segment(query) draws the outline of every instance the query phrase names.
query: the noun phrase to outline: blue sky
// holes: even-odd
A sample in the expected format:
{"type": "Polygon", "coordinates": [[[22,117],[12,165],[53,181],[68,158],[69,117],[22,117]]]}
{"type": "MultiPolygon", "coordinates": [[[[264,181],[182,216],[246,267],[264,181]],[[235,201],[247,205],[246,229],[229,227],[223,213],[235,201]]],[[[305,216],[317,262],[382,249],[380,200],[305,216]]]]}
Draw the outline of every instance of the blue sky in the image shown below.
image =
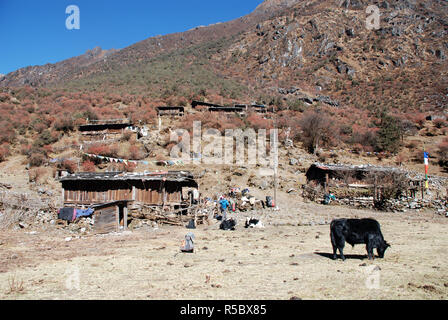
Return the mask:
{"type": "Polygon", "coordinates": [[[153,36],[185,31],[200,25],[205,25],[232,20],[252,12],[264,0],[129,0],[123,1],[101,0],[0,0],[0,73],[5,74],[26,66],[53,63],[84,53],[88,50],[98,46],[104,49],[123,48],[145,39],[153,36]],[[80,30],[67,30],[66,25],[66,20],[68,16],[65,9],[70,5],[77,5],[80,11],[80,30]]]}

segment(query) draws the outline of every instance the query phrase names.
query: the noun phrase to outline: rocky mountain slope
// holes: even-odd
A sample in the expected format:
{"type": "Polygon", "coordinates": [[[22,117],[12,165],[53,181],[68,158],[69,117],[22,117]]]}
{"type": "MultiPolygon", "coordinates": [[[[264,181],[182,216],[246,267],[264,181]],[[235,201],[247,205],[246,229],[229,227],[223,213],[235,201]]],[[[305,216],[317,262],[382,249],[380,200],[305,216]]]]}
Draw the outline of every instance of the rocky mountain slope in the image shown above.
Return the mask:
{"type": "MultiPolygon", "coordinates": [[[[0,86],[46,86],[63,82],[95,80],[128,70],[137,65],[142,67],[171,55],[195,59],[203,50],[204,43],[214,50],[201,61],[213,73],[231,78],[247,87],[252,87],[262,91],[273,87],[275,94],[298,96],[307,102],[306,94],[323,91],[336,97],[344,103],[364,106],[380,104],[391,106],[398,105],[405,109],[434,108],[442,109],[446,104],[446,51],[448,47],[447,29],[448,25],[446,1],[417,2],[404,0],[390,1],[319,1],[269,0],[264,2],[251,14],[236,20],[160,37],[150,38],[118,51],[104,51],[99,48],[89,51],[84,55],[54,64],[25,68],[9,74],[0,82],[0,86]],[[370,30],[366,29],[366,8],[372,4],[377,5],[381,15],[380,30],[370,30]],[[193,48],[193,52],[186,52],[185,48],[193,48]]],[[[123,79],[126,86],[131,87],[135,84],[132,79],[123,79]]],[[[177,68],[184,69],[182,62],[177,68]]]]}
{"type": "Polygon", "coordinates": [[[256,28],[247,32],[224,53],[216,56],[218,60],[233,72],[237,72],[258,88],[274,88],[274,93],[304,97],[304,90],[316,94],[323,91],[338,99],[345,105],[376,108],[380,105],[391,109],[397,107],[405,112],[410,110],[441,111],[447,106],[447,72],[446,51],[448,47],[447,29],[448,25],[446,2],[438,1],[421,2],[413,1],[375,1],[381,13],[380,29],[374,30],[366,29],[366,8],[372,3],[368,1],[344,1],[340,3],[328,1],[302,1],[272,18],[259,24],[256,28]]]}
{"type": "MultiPolygon", "coordinates": [[[[49,86],[64,83],[73,88],[91,87],[92,82],[99,84],[96,90],[105,90],[109,87],[137,88],[140,83],[146,83],[138,91],[158,88],[151,77],[163,76],[156,66],[167,62],[173,76],[162,84],[165,88],[174,85],[189,86],[196,81],[205,87],[210,81],[193,80],[185,75],[204,68],[215,77],[229,79],[244,88],[238,95],[257,95],[261,92],[312,102],[319,95],[331,105],[348,105],[372,109],[377,107],[398,108],[404,112],[411,110],[430,111],[442,111],[447,103],[446,51],[448,47],[447,29],[448,25],[446,2],[436,0],[424,2],[403,0],[391,1],[320,1],[268,0],[259,5],[252,14],[236,20],[160,37],[150,38],[118,51],[104,51],[98,48],[83,55],[59,63],[21,69],[9,74],[0,81],[0,86],[49,86]],[[378,7],[381,15],[380,28],[371,30],[366,29],[366,8],[372,4],[378,7]],[[134,74],[146,68],[139,76],[134,74]]],[[[215,93],[227,93],[224,88],[215,93]]]]}
{"type": "Polygon", "coordinates": [[[42,86],[59,81],[63,78],[71,77],[75,77],[77,72],[86,68],[99,61],[106,62],[109,57],[120,51],[115,49],[108,50],[104,50],[99,47],[97,47],[91,50],[88,50],[85,54],[75,57],[53,64],[48,64],[41,66],[29,66],[10,73],[3,78],[0,75],[0,86],[13,87],[29,86],[36,87],[42,86]]]}
{"type": "MultiPolygon", "coordinates": [[[[441,141],[447,133],[448,80],[447,75],[448,25],[446,1],[431,0],[423,2],[407,0],[381,1],[353,0],[335,1],[313,0],[267,0],[257,7],[252,14],[229,22],[200,27],[185,32],[150,38],[120,50],[106,51],[97,48],[83,55],[59,63],[21,69],[5,76],[0,82],[2,109],[4,116],[3,142],[11,143],[15,140],[10,137],[13,125],[17,132],[40,132],[44,128],[68,130],[73,127],[73,114],[68,110],[78,110],[75,121],[79,121],[87,114],[114,118],[131,115],[142,121],[151,121],[155,114],[154,107],[158,105],[187,105],[194,99],[204,99],[218,103],[265,103],[276,107],[278,128],[291,128],[294,138],[300,139],[300,121],[308,111],[317,110],[335,127],[326,146],[342,146],[341,141],[350,147],[370,152],[377,148],[377,134],[385,111],[393,116],[401,130],[401,140],[404,145],[403,134],[415,137],[404,156],[421,162],[421,150],[427,139],[439,138],[434,146],[448,150],[448,142],[441,141]],[[378,8],[381,17],[378,29],[367,28],[366,22],[370,14],[365,11],[372,4],[378,8]],[[440,120],[425,128],[425,117],[436,114],[440,120]],[[54,114],[64,114],[64,118],[70,125],[56,123],[54,114]],[[19,107],[28,112],[28,116],[17,117],[19,107]]],[[[269,121],[252,116],[246,121],[254,126],[269,125],[269,121]]],[[[192,116],[187,118],[182,125],[187,125],[196,119],[192,116]]],[[[225,125],[239,125],[240,120],[233,120],[225,125]]],[[[218,126],[222,121],[215,119],[218,126]]]]}

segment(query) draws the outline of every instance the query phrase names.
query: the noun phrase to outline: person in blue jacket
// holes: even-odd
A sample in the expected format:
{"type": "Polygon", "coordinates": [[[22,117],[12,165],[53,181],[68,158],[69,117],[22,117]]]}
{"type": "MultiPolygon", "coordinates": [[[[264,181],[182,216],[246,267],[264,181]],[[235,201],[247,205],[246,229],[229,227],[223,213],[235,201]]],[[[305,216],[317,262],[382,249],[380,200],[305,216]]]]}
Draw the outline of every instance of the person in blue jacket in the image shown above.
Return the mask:
{"type": "Polygon", "coordinates": [[[224,197],[219,201],[221,213],[223,218],[222,219],[223,221],[226,220],[227,209],[230,205],[229,201],[225,198],[224,197]]]}

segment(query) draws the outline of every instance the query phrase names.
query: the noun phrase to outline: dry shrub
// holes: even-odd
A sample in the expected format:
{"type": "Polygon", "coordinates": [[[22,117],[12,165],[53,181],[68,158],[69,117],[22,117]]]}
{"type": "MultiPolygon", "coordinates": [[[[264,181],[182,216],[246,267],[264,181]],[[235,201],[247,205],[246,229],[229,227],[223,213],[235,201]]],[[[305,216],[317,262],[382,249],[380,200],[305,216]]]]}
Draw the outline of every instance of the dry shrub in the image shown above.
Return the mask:
{"type": "Polygon", "coordinates": [[[29,162],[30,167],[38,167],[42,166],[45,162],[46,161],[46,157],[43,154],[39,153],[34,153],[30,155],[29,162]]]}
{"type": "Polygon", "coordinates": [[[416,141],[412,140],[411,142],[410,140],[406,147],[410,149],[414,149],[417,148],[418,144],[418,141],[416,141]]]}
{"type": "Polygon", "coordinates": [[[133,136],[133,132],[129,131],[125,131],[127,132],[124,132],[121,138],[121,141],[127,142],[130,141],[132,136],[133,136]]]}
{"type": "Polygon", "coordinates": [[[44,154],[48,154],[47,155],[50,153],[53,153],[53,147],[50,145],[46,145],[42,147],[44,154]]]}
{"type": "Polygon", "coordinates": [[[98,144],[93,144],[88,148],[87,153],[92,154],[99,155],[107,157],[118,157],[118,146],[115,144],[110,145],[98,144]]]}
{"type": "Polygon", "coordinates": [[[128,163],[128,165],[126,165],[124,169],[126,169],[123,171],[129,172],[133,172],[137,169],[137,165],[134,163],[128,163]]]}
{"type": "Polygon", "coordinates": [[[401,166],[403,163],[409,160],[409,158],[405,153],[401,152],[402,153],[398,154],[395,160],[396,164],[401,166]]]}
{"type": "Polygon", "coordinates": [[[12,294],[24,293],[24,284],[23,280],[18,280],[15,275],[9,277],[8,282],[9,288],[7,292],[6,293],[7,295],[12,294]]]}
{"type": "Polygon", "coordinates": [[[145,155],[143,151],[138,146],[132,145],[131,145],[128,150],[129,156],[128,158],[132,160],[141,160],[145,158],[145,155]]]}
{"type": "Polygon", "coordinates": [[[66,115],[64,117],[57,119],[54,123],[54,129],[58,131],[68,132],[73,131],[75,127],[75,123],[71,117],[72,116],[66,115]]]}
{"type": "Polygon", "coordinates": [[[0,145],[0,162],[5,161],[8,156],[10,155],[10,151],[9,144],[7,143],[3,143],[5,144],[0,145]]]}
{"type": "Polygon", "coordinates": [[[73,161],[69,160],[63,160],[58,166],[59,168],[67,171],[72,174],[72,173],[76,172],[77,168],[77,164],[73,161]]]}
{"type": "Polygon", "coordinates": [[[33,182],[39,184],[43,184],[47,183],[49,175],[51,175],[47,169],[45,168],[40,167],[33,169],[29,170],[28,175],[29,173],[29,182],[33,182]]]}
{"type": "Polygon", "coordinates": [[[309,184],[303,185],[302,196],[304,198],[312,201],[316,201],[318,198],[323,196],[324,192],[324,191],[321,185],[317,185],[310,183],[312,184],[309,184]]]}
{"type": "Polygon", "coordinates": [[[271,120],[265,119],[263,117],[256,113],[251,113],[246,119],[249,124],[249,126],[253,128],[255,130],[264,129],[268,129],[272,127],[271,120]]]}
{"type": "Polygon", "coordinates": [[[376,183],[379,188],[380,188],[381,196],[379,199],[375,199],[375,208],[382,210],[388,210],[388,200],[397,199],[404,195],[409,185],[409,181],[405,174],[401,172],[376,172],[367,175],[366,180],[369,181],[372,185],[376,183]]]}
{"type": "Polygon", "coordinates": [[[359,143],[357,143],[353,145],[352,148],[352,149],[354,153],[360,155],[363,150],[363,146],[359,143]]]}
{"type": "Polygon", "coordinates": [[[440,128],[448,126],[447,125],[447,124],[445,120],[443,119],[435,119],[433,122],[433,123],[435,127],[440,129],[440,128]]]}
{"type": "Polygon", "coordinates": [[[96,168],[94,162],[90,161],[91,160],[87,160],[82,163],[82,168],[83,172],[95,172],[96,170],[96,168]]]}
{"type": "Polygon", "coordinates": [[[416,123],[420,130],[421,129],[423,128],[426,121],[426,118],[424,114],[418,114],[413,117],[414,122],[416,123]]]}
{"type": "Polygon", "coordinates": [[[439,157],[439,165],[445,168],[447,168],[448,166],[448,138],[446,138],[438,145],[438,149],[437,153],[439,157]]]}

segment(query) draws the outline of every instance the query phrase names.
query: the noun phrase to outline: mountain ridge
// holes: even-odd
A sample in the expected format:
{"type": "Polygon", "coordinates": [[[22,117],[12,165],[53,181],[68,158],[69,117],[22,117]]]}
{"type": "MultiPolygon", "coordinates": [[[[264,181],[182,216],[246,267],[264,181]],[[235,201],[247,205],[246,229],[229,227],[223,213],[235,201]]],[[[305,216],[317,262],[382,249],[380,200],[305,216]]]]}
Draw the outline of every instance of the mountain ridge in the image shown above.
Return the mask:
{"type": "MultiPolygon", "coordinates": [[[[197,44],[206,41],[211,41],[224,36],[242,32],[252,25],[261,20],[268,14],[273,14],[273,7],[269,10],[255,11],[250,14],[227,22],[219,22],[206,26],[198,26],[186,31],[177,32],[161,36],[156,36],[145,39],[129,46],[118,50],[114,49],[104,51],[104,56],[111,56],[120,52],[116,59],[127,62],[131,59],[135,58],[131,51],[135,49],[141,52],[146,52],[144,56],[136,59],[145,59],[167,50],[174,49],[180,47],[197,44]],[[163,48],[166,43],[167,49],[163,48]]],[[[36,86],[45,86],[51,83],[58,82],[61,78],[52,74],[52,71],[61,69],[61,74],[73,73],[76,77],[80,75],[80,70],[97,62],[101,61],[102,57],[93,56],[90,61],[85,59],[89,53],[96,53],[98,47],[89,50],[84,54],[54,63],[48,63],[44,65],[30,66],[20,68],[5,75],[4,79],[0,80],[0,87],[17,87],[25,85],[36,86]],[[41,75],[50,73],[50,76],[41,75]]]]}
{"type": "MultiPolygon", "coordinates": [[[[406,0],[386,1],[372,1],[381,11],[381,27],[377,30],[368,30],[365,25],[367,15],[365,10],[372,2],[364,0],[326,1],[318,0],[267,0],[260,4],[251,14],[231,21],[162,36],[151,37],[109,54],[99,50],[52,65],[25,68],[5,76],[0,82],[0,86],[67,86],[74,90],[105,90],[109,88],[124,92],[160,92],[172,87],[188,87],[195,83],[195,90],[208,89],[209,93],[226,98],[254,99],[261,94],[278,96],[277,103],[297,99],[310,102],[319,95],[325,97],[318,101],[340,102],[333,105],[353,105],[363,108],[394,108],[398,105],[403,112],[411,110],[440,112],[448,103],[446,94],[447,80],[446,51],[448,47],[448,33],[447,4],[436,0],[421,3],[406,0]],[[229,90],[224,82],[230,81],[243,89],[229,90]],[[210,82],[210,77],[217,79],[210,82]]],[[[172,90],[163,95],[181,96],[186,90],[172,90]]]]}

